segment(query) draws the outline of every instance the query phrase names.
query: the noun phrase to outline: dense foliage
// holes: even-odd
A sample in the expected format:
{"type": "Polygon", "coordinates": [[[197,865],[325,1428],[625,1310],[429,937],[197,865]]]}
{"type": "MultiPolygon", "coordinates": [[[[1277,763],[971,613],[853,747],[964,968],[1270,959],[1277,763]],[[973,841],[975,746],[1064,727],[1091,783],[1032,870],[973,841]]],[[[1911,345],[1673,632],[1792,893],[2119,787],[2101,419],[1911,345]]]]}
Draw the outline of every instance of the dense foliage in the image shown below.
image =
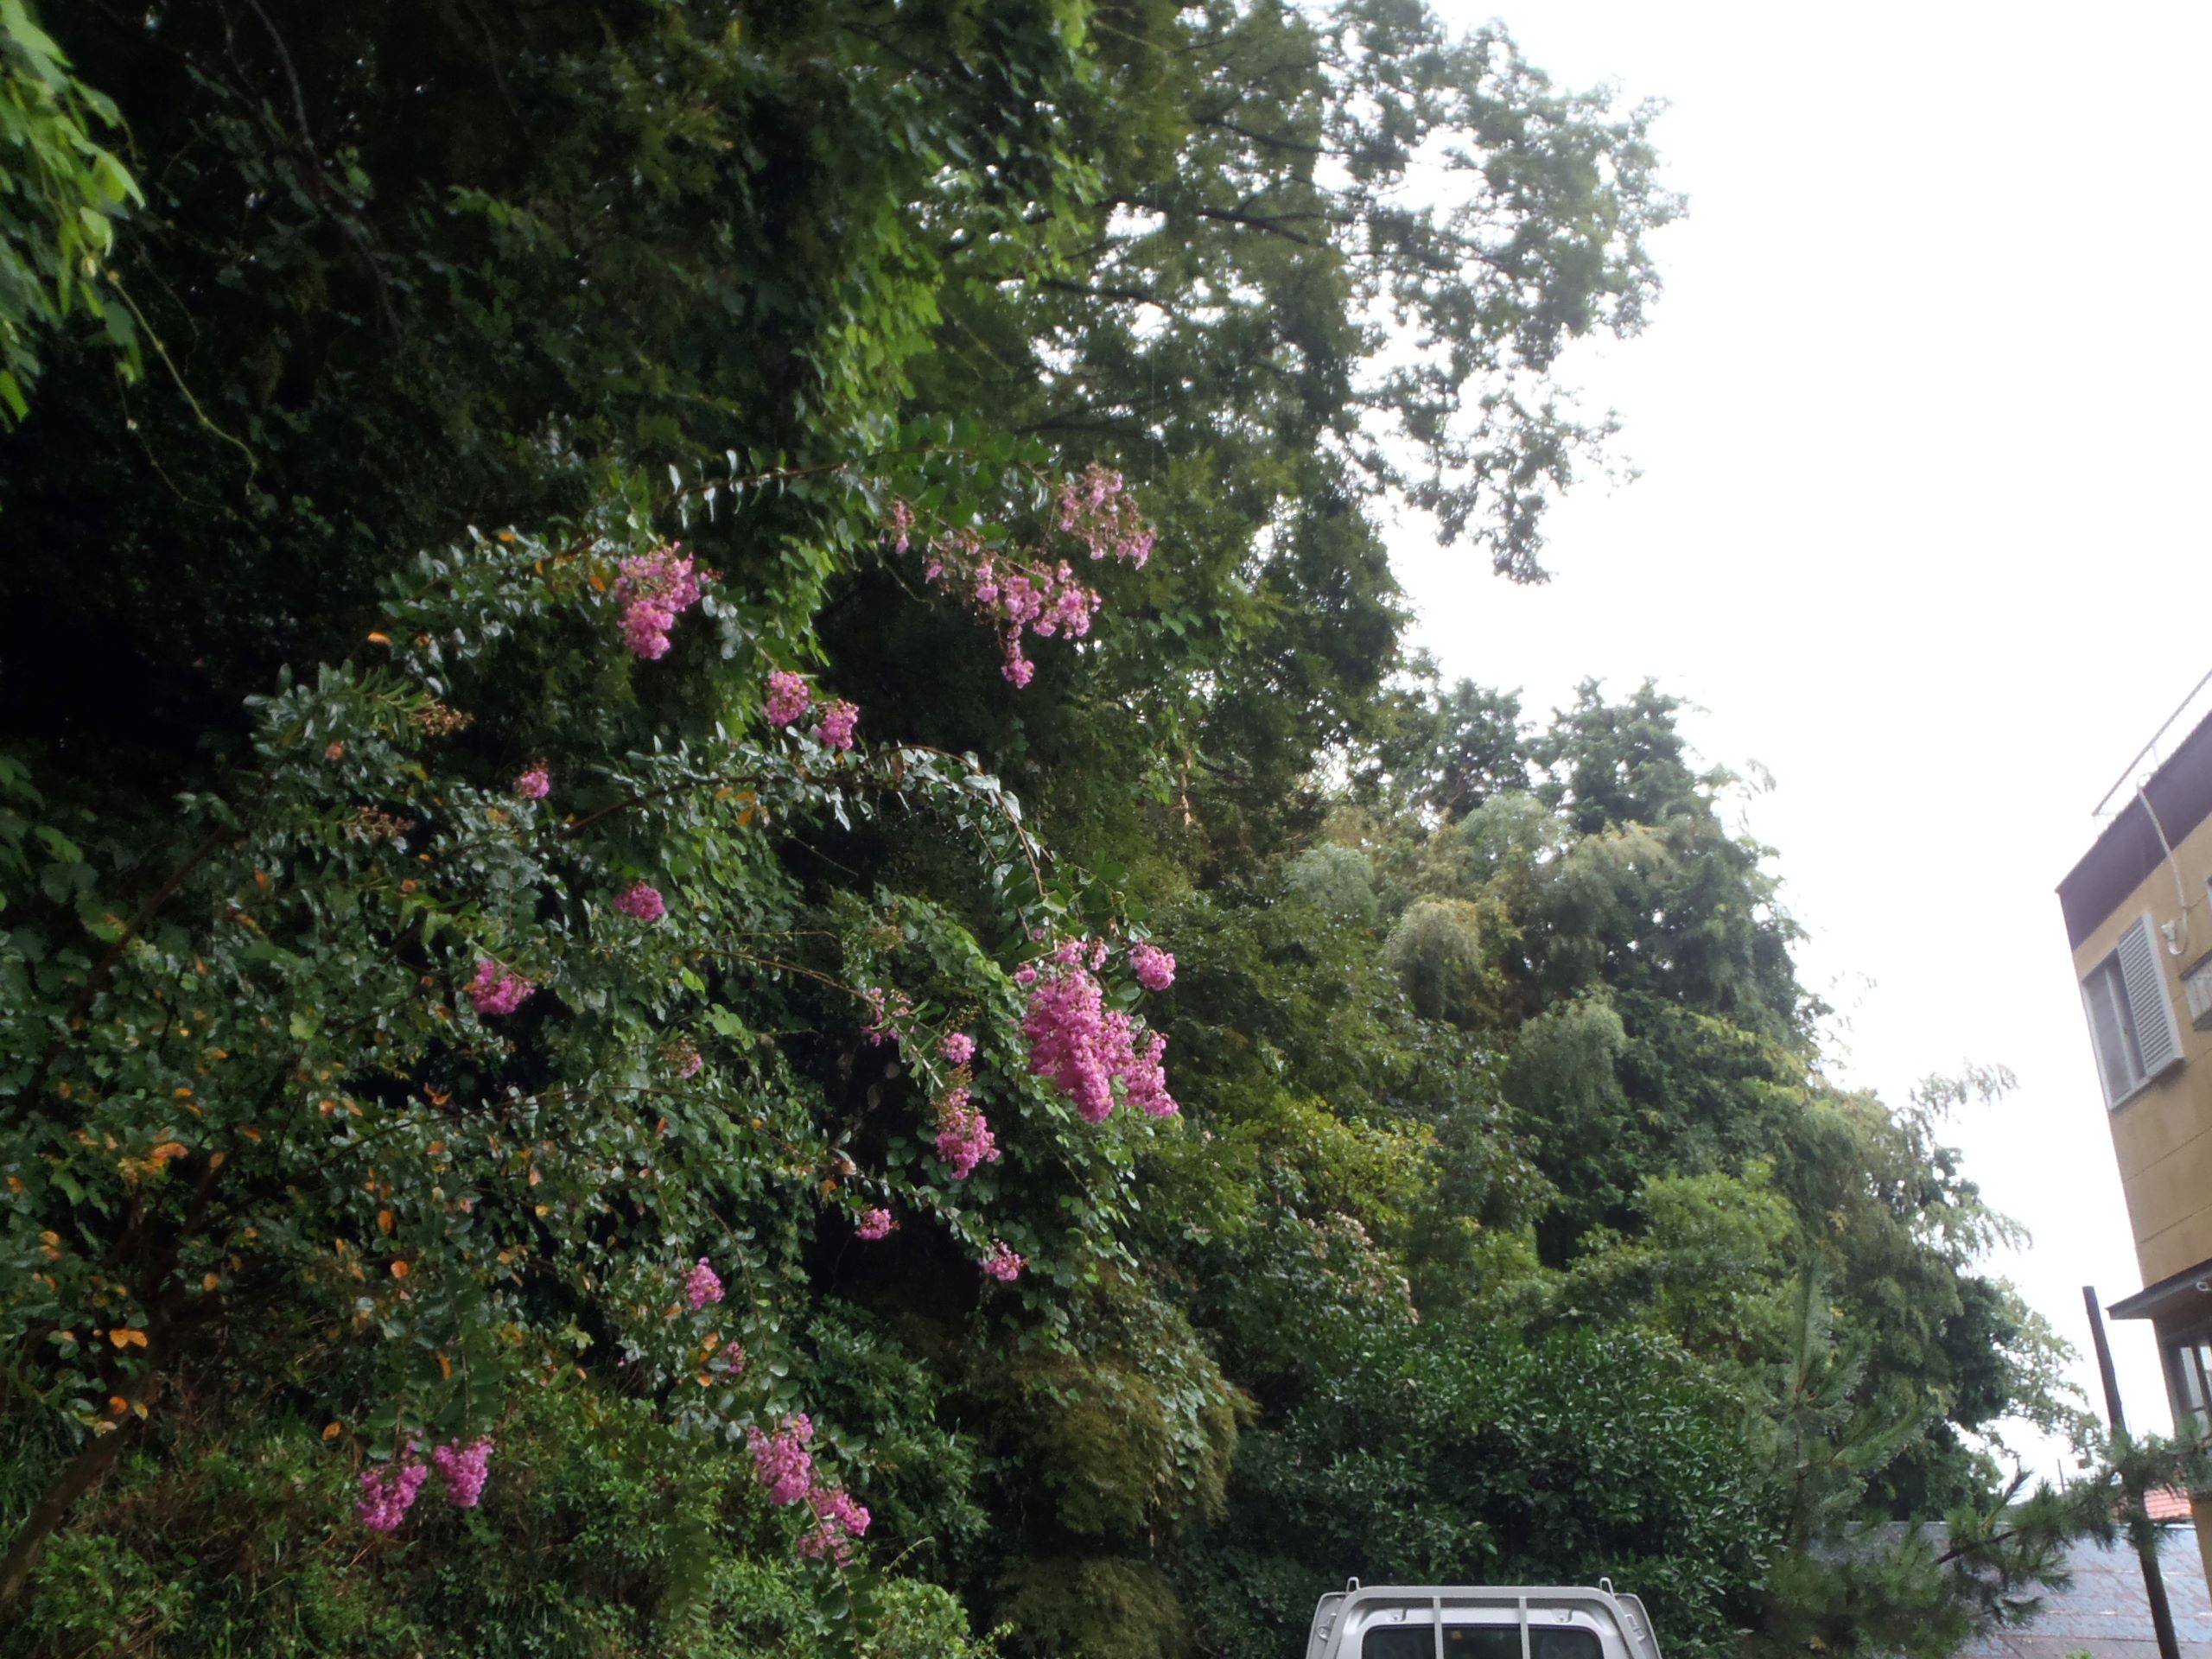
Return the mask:
{"type": "Polygon", "coordinates": [[[2004,1232],[1939,1137],[1969,1077],[1895,1109],[1827,1084],[1766,851],[1725,827],[1726,776],[1697,770],[1664,694],[1586,692],[1540,728],[1503,693],[1439,684],[1404,653],[1380,515],[1411,500],[1512,578],[1538,578],[1542,507],[1601,444],[1550,378],[1576,337],[1635,330],[1657,286],[1644,236],[1671,216],[1641,111],[1556,88],[1495,29],[1459,38],[1410,0],[799,3],[83,4],[45,22],[0,0],[0,1650],[13,1655],[791,1651],[893,1656],[1281,1654],[1343,1576],[1622,1580],[1648,1595],[1671,1651],[1947,1649],[2148,1478],[2133,1449],[2065,1500],[2014,1506],[1977,1440],[2012,1414],[2065,1424],[2052,1337],[1977,1264],[2004,1232]],[[1953,1553],[1870,1548],[1867,1523],[1948,1512],[1953,1553]]]}
{"type": "Polygon", "coordinates": [[[143,198],[120,159],[99,141],[118,118],[111,101],[73,75],[67,55],[33,21],[22,0],[7,0],[0,7],[0,425],[11,426],[28,412],[27,391],[36,381],[44,337],[78,319],[99,323],[110,344],[121,348],[125,373],[137,366],[137,340],[127,307],[109,266],[118,213],[143,198]]]}

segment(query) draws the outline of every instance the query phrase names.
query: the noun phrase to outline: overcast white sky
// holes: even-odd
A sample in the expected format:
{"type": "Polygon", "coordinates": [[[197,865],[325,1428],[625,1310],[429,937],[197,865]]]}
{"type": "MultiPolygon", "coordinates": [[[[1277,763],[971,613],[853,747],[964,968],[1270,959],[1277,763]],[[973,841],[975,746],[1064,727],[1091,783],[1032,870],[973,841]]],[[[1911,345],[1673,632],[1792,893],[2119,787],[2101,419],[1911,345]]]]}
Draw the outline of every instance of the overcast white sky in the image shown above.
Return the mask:
{"type": "MultiPolygon", "coordinates": [[[[1549,587],[1514,590],[1406,522],[1395,553],[1422,620],[1417,636],[1452,674],[1523,691],[1532,713],[1560,704],[1586,675],[1624,691],[1646,675],[1700,706],[1688,729],[1708,760],[1764,763],[1778,787],[1745,807],[1751,831],[1777,849],[1789,906],[1812,934],[1800,967],[1851,1021],[1841,1076],[1900,1099],[1914,1078],[1968,1058],[2012,1066],[2019,1092],[1957,1126],[1971,1173],[2035,1237],[2004,1269],[2086,1356],[2082,1285],[2113,1300],[2140,1286],[2054,887],[2093,838],[2095,800],[2208,666],[2202,474],[2212,357],[2202,69],[2212,50],[2212,6],[1864,3],[1844,9],[1650,0],[1510,0],[1501,13],[1532,59],[1562,81],[1669,99],[1656,138],[1691,213],[1657,243],[1669,288],[1643,338],[1571,361],[1594,407],[1617,407],[1637,482],[1585,489],[1552,519],[1549,587]]],[[[2113,1327],[2132,1427],[2171,1423],[2146,1326],[2113,1327]]],[[[1493,7],[1438,0],[1457,22],[1478,24],[1493,7]]]]}

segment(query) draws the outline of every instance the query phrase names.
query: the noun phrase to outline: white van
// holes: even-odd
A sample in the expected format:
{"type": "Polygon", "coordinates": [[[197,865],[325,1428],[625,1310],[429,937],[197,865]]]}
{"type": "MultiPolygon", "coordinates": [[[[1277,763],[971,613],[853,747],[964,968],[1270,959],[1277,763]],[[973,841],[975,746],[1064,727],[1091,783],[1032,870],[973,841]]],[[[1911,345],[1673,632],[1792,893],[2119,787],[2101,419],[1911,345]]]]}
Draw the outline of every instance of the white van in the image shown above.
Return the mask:
{"type": "Polygon", "coordinates": [[[1363,1586],[1354,1578],[1344,1592],[1323,1595],[1315,1611],[1306,1659],[1661,1659],[1651,1623],[1637,1596],[1613,1592],[1610,1580],[1601,1579],[1598,1588],[1545,1586],[1363,1586]]]}

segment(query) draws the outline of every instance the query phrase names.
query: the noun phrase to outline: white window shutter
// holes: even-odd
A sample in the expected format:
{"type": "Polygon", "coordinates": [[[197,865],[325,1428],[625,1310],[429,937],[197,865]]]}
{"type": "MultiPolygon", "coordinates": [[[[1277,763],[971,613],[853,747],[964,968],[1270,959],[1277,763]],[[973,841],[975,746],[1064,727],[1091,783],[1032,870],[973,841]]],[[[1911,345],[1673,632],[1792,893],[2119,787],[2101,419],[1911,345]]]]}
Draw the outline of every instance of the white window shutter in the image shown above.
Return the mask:
{"type": "Polygon", "coordinates": [[[2116,946],[2121,976],[2135,1029],[2145,1077],[2155,1077],[2181,1058],[2181,1042],[2150,918],[2147,912],[2122,934],[2116,946]]]}

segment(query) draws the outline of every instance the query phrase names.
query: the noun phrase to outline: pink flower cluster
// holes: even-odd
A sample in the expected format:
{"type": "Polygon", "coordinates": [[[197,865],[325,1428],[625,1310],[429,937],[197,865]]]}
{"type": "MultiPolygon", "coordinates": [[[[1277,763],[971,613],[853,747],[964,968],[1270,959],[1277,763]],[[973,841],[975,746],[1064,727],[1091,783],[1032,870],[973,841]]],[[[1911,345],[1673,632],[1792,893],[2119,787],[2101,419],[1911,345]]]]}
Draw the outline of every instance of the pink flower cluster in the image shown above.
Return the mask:
{"type": "Polygon", "coordinates": [[[684,1282],[684,1294],[690,1308],[695,1313],[724,1300],[724,1288],[721,1281],[711,1267],[707,1257],[699,1259],[687,1274],[684,1282]]]}
{"type": "Polygon", "coordinates": [[[663,896],[657,888],[641,880],[634,882],[616,897],[612,905],[616,911],[646,923],[655,923],[665,915],[666,907],[663,896]]]}
{"type": "Polygon", "coordinates": [[[1050,565],[993,552],[975,531],[963,528],[931,543],[924,570],[926,580],[959,594],[1000,629],[1003,649],[1002,675],[1018,688],[1028,685],[1035,667],[1024,651],[1024,635],[1085,637],[1101,601],[1098,593],[1077,581],[1073,566],[1064,560],[1050,565]]]}
{"type": "Polygon", "coordinates": [[[856,705],[846,701],[833,701],[823,703],[817,735],[830,747],[842,753],[851,749],[860,711],[856,705]]]}
{"type": "Polygon", "coordinates": [[[1174,957],[1148,944],[1141,942],[1132,946],[1129,952],[1131,967],[1140,985],[1148,991],[1165,991],[1174,982],[1176,963],[1174,957]]]}
{"type": "Polygon", "coordinates": [[[1154,531],[1144,523],[1133,499],[1125,493],[1122,475],[1093,462],[1081,474],[1065,482],[1058,494],[1059,528],[1083,541],[1094,562],[1110,556],[1141,569],[1147,562],[1156,542],[1154,531]]]}
{"type": "Polygon", "coordinates": [[[760,1483],[767,1489],[770,1500],[779,1506],[793,1503],[806,1495],[814,1484],[811,1453],[807,1449],[814,1432],[808,1414],[801,1413],[785,1418],[772,1433],[766,1433],[755,1426],[747,1431],[760,1483]]]}
{"type": "Polygon", "coordinates": [[[882,1239],[897,1229],[898,1224],[887,1208],[874,1207],[865,1211],[855,1230],[856,1237],[872,1242],[882,1239]]]}
{"type": "Polygon", "coordinates": [[[1001,1156],[986,1118],[971,1103],[969,1065],[977,1049],[973,1037],[963,1032],[951,1032],[940,1038],[938,1052],[955,1068],[950,1085],[938,1097],[935,1107],[937,1128],[934,1146],[955,1179],[966,1179],[981,1163],[999,1161],[1001,1156]]]}
{"type": "Polygon", "coordinates": [[[841,1567],[850,1560],[853,1539],[866,1535],[872,1520],[869,1510],[841,1488],[817,1486],[807,1495],[817,1518],[814,1526],[799,1540],[799,1553],[811,1558],[830,1557],[841,1567]]]}
{"type": "Polygon", "coordinates": [[[872,1520],[868,1510],[842,1489],[820,1479],[808,1447],[814,1430],[806,1413],[786,1416],[772,1433],[750,1427],[747,1435],[755,1462],[756,1476],[772,1503],[780,1506],[806,1501],[816,1518],[798,1545],[801,1554],[816,1558],[829,1556],[842,1565],[850,1558],[851,1540],[865,1535],[872,1520]]]}
{"type": "Polygon", "coordinates": [[[981,1163],[1000,1161],[1001,1155],[984,1116],[969,1103],[969,1090],[963,1084],[949,1089],[937,1102],[936,1150],[955,1179],[966,1179],[981,1163]]]}
{"type": "Polygon", "coordinates": [[[476,1508],[487,1478],[489,1458],[495,1447],[490,1437],[481,1437],[464,1446],[456,1442],[435,1448],[432,1458],[447,1486],[451,1503],[457,1508],[476,1508]]]}
{"type": "Polygon", "coordinates": [[[522,976],[512,974],[493,958],[480,959],[474,979],[465,988],[479,1016],[505,1015],[513,1013],[536,989],[535,984],[522,976]]]}
{"type": "Polygon", "coordinates": [[[1019,1276],[1027,1262],[1026,1257],[1015,1253],[1001,1241],[994,1239],[990,1251],[979,1259],[983,1273],[1001,1282],[1011,1282],[1019,1276]]]}
{"type": "MultiPolygon", "coordinates": [[[[768,675],[765,714],[772,725],[792,726],[816,706],[815,693],[804,676],[792,671],[778,670],[768,675]]],[[[820,702],[820,718],[814,734],[830,747],[842,753],[852,748],[860,709],[849,702],[830,699],[820,702]]]]}
{"type": "Polygon", "coordinates": [[[517,778],[513,785],[513,792],[518,798],[532,800],[542,799],[550,794],[551,785],[549,769],[542,762],[526,770],[517,778]]]}
{"type": "Polygon", "coordinates": [[[765,710],[766,718],[774,726],[789,726],[803,717],[811,705],[812,693],[804,676],[792,671],[780,670],[771,672],[767,681],[768,693],[765,710]]]}
{"type": "Polygon", "coordinates": [[[359,1479],[362,1495],[356,1506],[357,1519],[372,1530],[387,1533],[397,1530],[430,1471],[418,1459],[419,1441],[410,1440],[397,1458],[389,1464],[365,1468],[359,1479]]]}
{"type": "MultiPolygon", "coordinates": [[[[390,1533],[400,1527],[428,1477],[430,1469],[420,1459],[420,1440],[410,1437],[398,1456],[390,1463],[365,1469],[359,1478],[362,1495],[356,1506],[357,1518],[372,1530],[390,1533]]],[[[464,1446],[456,1441],[434,1449],[431,1458],[446,1484],[448,1498],[456,1508],[476,1508],[487,1477],[489,1458],[495,1448],[490,1437],[481,1437],[464,1446]]]]}
{"type": "Polygon", "coordinates": [[[1032,993],[1022,1029],[1029,1042],[1031,1071],[1049,1079],[1076,1103],[1079,1115],[1088,1122],[1103,1122],[1114,1110],[1117,1082],[1122,1102],[1153,1116],[1170,1116],[1179,1109],[1166,1089],[1164,1073],[1165,1037],[1158,1032],[1147,1033],[1140,1046],[1136,1026],[1127,1013],[1105,1007],[1103,990],[1093,971],[1104,962],[1105,944],[1070,938],[1039,963],[1023,966],[1014,977],[1032,993]]]}
{"type": "MultiPolygon", "coordinates": [[[[1071,563],[1026,559],[992,550],[976,531],[964,526],[933,538],[925,550],[925,579],[959,594],[1000,630],[1003,649],[1002,676],[1018,688],[1029,684],[1035,667],[1024,651],[1024,635],[1085,637],[1102,601],[1097,592],[1078,580],[1071,563]]],[[[1058,492],[1057,528],[1078,540],[1094,562],[1110,556],[1141,568],[1152,554],[1155,535],[1143,522],[1119,474],[1095,464],[1064,483],[1058,492]]],[[[915,515],[907,502],[893,503],[890,534],[894,550],[904,554],[911,545],[915,515]]]]}
{"type": "Polygon", "coordinates": [[[613,589],[614,602],[622,606],[625,643],[636,655],[651,661],[664,656],[670,648],[669,632],[678,615],[699,601],[702,589],[690,559],[678,556],[676,544],[623,560],[613,589]]]}
{"type": "Polygon", "coordinates": [[[912,1001],[904,992],[869,986],[862,987],[860,993],[869,1014],[863,1032],[871,1046],[893,1040],[903,1040],[911,1029],[912,1001]]]}

